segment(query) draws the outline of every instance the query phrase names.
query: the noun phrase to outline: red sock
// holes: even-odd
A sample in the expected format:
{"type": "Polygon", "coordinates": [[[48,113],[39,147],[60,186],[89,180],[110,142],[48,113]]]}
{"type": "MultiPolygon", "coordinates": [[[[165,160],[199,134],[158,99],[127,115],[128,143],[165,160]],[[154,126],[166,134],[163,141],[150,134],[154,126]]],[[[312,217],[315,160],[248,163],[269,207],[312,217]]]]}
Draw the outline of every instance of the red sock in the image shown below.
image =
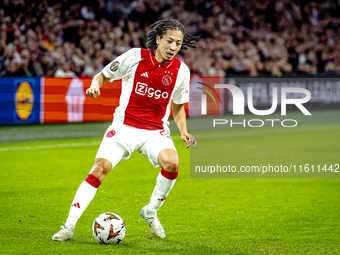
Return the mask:
{"type": "Polygon", "coordinates": [[[178,171],[176,172],[171,172],[167,171],[162,168],[161,172],[162,176],[163,176],[168,179],[170,180],[174,180],[176,179],[178,175],[178,171]]]}
{"type": "Polygon", "coordinates": [[[91,174],[87,174],[89,175],[85,178],[85,181],[94,187],[97,188],[101,185],[101,181],[98,178],[91,174]]]}

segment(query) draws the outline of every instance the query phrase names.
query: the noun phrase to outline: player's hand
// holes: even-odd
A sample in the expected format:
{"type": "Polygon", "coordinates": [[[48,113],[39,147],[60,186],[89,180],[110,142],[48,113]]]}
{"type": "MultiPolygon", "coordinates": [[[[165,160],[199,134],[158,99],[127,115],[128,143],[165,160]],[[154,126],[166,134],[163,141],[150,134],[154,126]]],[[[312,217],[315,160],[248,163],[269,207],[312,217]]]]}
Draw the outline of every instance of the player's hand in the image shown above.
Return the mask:
{"type": "Polygon", "coordinates": [[[86,95],[91,97],[96,98],[101,95],[99,87],[95,86],[92,86],[86,90],[86,95]]]}
{"type": "Polygon", "coordinates": [[[197,142],[192,135],[191,135],[187,133],[182,135],[181,134],[181,139],[187,143],[186,149],[187,147],[188,149],[191,145],[193,148],[196,148],[197,144],[197,142]]]}

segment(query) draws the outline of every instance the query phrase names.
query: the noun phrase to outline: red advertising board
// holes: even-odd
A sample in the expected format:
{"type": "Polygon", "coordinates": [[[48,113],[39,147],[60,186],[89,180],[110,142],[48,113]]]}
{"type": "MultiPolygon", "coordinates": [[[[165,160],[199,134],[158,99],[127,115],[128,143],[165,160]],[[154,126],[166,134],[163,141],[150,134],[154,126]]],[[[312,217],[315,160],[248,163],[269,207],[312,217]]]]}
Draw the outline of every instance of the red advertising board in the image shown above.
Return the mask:
{"type": "Polygon", "coordinates": [[[90,87],[92,78],[45,78],[43,84],[43,106],[42,123],[78,122],[87,121],[108,121],[112,120],[114,111],[118,104],[121,91],[121,81],[106,82],[101,89],[101,96],[95,99],[86,96],[85,93],[86,89],[90,87]]]}
{"type": "Polygon", "coordinates": [[[224,84],[224,77],[218,76],[206,76],[194,75],[191,77],[190,94],[190,101],[189,114],[186,116],[194,117],[198,117],[202,116],[202,95],[205,95],[206,103],[206,116],[216,116],[223,115],[224,105],[225,101],[224,90],[222,89],[215,88],[215,84],[224,84]]]}

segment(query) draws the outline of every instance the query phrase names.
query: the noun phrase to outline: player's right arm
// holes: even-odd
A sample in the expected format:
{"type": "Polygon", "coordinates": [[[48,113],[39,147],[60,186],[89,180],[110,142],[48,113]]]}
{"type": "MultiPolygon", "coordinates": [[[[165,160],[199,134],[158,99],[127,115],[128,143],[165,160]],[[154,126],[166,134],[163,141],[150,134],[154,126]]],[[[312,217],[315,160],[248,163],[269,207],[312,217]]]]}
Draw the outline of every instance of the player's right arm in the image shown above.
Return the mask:
{"type": "Polygon", "coordinates": [[[89,87],[86,91],[86,95],[91,97],[96,98],[101,95],[100,90],[100,89],[104,83],[108,80],[110,80],[101,72],[100,72],[93,77],[90,88],[89,87]]]}

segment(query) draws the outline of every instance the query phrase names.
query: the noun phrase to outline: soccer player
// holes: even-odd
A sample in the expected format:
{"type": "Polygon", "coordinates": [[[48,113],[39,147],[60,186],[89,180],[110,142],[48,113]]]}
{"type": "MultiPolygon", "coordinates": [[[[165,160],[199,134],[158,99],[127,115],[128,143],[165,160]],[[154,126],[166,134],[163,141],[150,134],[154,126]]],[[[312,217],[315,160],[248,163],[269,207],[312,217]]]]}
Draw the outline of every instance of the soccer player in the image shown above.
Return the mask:
{"type": "Polygon", "coordinates": [[[166,234],[157,216],[157,210],[161,207],[170,191],[175,183],[178,174],[179,160],[175,146],[170,136],[168,118],[171,111],[171,100],[173,104],[173,118],[180,131],[181,139],[186,142],[186,149],[191,146],[196,147],[197,143],[192,135],[188,135],[184,105],[189,99],[189,92],[190,72],[188,67],[175,56],[181,48],[194,47],[198,38],[187,33],[181,23],[175,20],[165,20],[156,22],[149,27],[153,29],[148,34],[147,49],[134,48],[126,52],[107,65],[101,72],[94,76],[90,88],[86,90],[86,95],[95,98],[100,97],[100,89],[104,82],[122,79],[122,89],[119,104],[115,111],[112,125],[107,129],[97,153],[94,165],[86,178],[81,184],[76,193],[66,222],[60,231],[53,236],[51,240],[62,241],[72,239],[76,223],[94,197],[97,190],[107,175],[119,161],[128,159],[133,151],[137,151],[148,158],[155,168],[161,165],[161,171],[156,180],[156,184],[149,203],[141,209],[141,215],[147,222],[151,229],[151,233],[156,237],[165,238],[166,234]]]}

